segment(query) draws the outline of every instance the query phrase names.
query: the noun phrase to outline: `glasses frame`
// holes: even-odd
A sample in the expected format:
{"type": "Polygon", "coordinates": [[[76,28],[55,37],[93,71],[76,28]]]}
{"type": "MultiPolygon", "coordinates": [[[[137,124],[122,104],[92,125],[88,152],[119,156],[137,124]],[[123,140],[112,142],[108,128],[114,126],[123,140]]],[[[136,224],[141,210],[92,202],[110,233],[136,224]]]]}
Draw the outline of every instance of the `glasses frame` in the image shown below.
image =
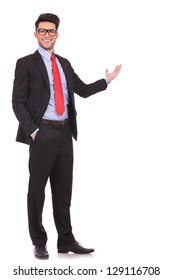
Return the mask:
{"type": "Polygon", "coordinates": [[[52,37],[56,35],[57,34],[57,30],[53,29],[49,29],[39,28],[38,30],[37,28],[37,33],[41,36],[45,36],[46,34],[47,32],[49,36],[52,37]],[[42,33],[44,30],[44,34],[42,34],[38,33],[42,30],[42,33]],[[56,33],[52,35],[50,32],[53,31],[56,33]]]}

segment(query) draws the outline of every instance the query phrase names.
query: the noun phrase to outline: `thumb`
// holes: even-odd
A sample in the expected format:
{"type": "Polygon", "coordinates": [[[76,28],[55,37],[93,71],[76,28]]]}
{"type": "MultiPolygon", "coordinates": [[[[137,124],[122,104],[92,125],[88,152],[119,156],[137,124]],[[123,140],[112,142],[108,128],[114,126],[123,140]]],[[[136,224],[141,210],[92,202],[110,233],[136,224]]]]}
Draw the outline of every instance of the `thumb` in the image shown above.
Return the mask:
{"type": "Polygon", "coordinates": [[[108,69],[106,68],[105,73],[107,76],[108,72],[108,69]]]}

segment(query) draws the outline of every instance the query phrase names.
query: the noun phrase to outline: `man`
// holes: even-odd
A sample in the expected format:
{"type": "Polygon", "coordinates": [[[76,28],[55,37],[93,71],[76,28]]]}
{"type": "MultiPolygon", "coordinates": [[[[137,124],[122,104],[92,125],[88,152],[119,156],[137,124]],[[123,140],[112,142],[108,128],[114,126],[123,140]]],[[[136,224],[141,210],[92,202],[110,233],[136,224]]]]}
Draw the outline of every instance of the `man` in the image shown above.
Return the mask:
{"type": "Polygon", "coordinates": [[[122,66],[118,64],[114,71],[110,74],[107,69],[105,78],[87,85],[77,76],[68,60],[58,55],[54,56],[54,46],[58,37],[59,17],[53,14],[46,13],[40,15],[35,23],[35,30],[34,34],[39,44],[38,50],[34,53],[19,59],[16,64],[12,102],[14,112],[19,122],[19,126],[16,140],[30,145],[29,171],[30,173],[28,193],[28,216],[30,237],[34,246],[35,257],[40,258],[48,258],[49,256],[46,246],[47,239],[47,235],[42,223],[42,214],[45,196],[45,187],[48,179],[50,179],[53,207],[54,220],[58,234],[57,248],[59,253],[66,253],[71,252],[79,254],[84,254],[91,253],[95,250],[82,247],[75,239],[72,232],[72,228],[70,218],[70,210],[72,187],[73,155],[72,136],[77,140],[76,112],[74,98],[74,92],[84,98],[106,89],[108,84],[117,76],[122,66]]]}

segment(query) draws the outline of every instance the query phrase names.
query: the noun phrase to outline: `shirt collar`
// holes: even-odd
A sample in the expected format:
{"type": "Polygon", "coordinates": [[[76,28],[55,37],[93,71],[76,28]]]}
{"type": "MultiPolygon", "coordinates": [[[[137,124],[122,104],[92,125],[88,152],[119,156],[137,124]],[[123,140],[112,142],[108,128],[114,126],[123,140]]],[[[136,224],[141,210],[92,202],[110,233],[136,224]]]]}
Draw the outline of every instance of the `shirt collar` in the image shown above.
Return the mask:
{"type": "Polygon", "coordinates": [[[51,53],[46,50],[40,46],[38,47],[38,51],[42,57],[43,57],[47,60],[50,61],[51,59],[51,53]]]}

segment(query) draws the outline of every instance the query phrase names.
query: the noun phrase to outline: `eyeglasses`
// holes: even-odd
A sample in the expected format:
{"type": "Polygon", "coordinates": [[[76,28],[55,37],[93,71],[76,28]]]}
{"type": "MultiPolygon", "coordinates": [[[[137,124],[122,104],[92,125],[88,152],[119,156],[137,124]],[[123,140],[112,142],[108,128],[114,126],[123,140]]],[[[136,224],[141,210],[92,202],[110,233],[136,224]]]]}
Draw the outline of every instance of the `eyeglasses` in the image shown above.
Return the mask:
{"type": "Polygon", "coordinates": [[[54,35],[58,32],[54,29],[43,29],[41,28],[37,30],[38,34],[41,36],[45,36],[46,34],[47,32],[49,36],[56,36],[54,35]]]}

